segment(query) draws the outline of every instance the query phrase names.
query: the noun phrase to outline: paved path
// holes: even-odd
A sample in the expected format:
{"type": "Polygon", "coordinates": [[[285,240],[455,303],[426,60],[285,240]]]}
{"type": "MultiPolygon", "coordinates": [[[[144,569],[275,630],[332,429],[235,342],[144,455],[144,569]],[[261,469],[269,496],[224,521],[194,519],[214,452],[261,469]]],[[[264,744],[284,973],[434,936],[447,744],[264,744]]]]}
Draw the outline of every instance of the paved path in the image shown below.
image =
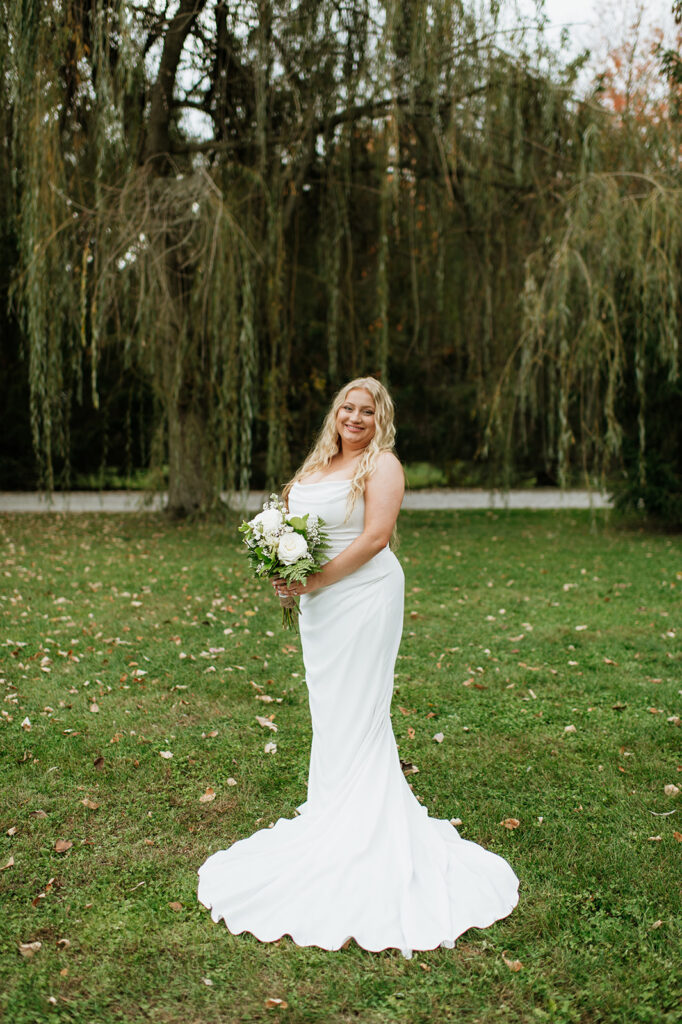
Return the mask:
{"type": "MultiPolygon", "coordinates": [[[[602,493],[583,490],[561,490],[548,488],[504,492],[475,489],[436,489],[407,492],[402,508],[427,510],[450,509],[468,510],[475,509],[582,509],[611,507],[611,500],[602,493]]],[[[29,492],[0,492],[0,513],[55,512],[129,512],[160,511],[165,503],[165,495],[147,496],[139,492],[115,491],[97,492],[58,492],[48,498],[41,494],[29,492]]],[[[252,491],[246,497],[246,503],[238,496],[233,496],[229,502],[234,509],[259,510],[268,492],[252,491]]]]}

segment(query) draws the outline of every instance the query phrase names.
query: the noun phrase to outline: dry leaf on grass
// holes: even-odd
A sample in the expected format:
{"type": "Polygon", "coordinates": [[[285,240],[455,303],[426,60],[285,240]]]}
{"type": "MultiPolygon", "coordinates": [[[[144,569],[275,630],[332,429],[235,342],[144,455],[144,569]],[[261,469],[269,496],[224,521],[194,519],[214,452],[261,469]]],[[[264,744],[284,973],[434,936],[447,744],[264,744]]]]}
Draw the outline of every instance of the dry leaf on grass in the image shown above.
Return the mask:
{"type": "Polygon", "coordinates": [[[80,801],[87,809],[95,810],[99,808],[100,804],[87,797],[80,801]]]}
{"type": "Polygon", "coordinates": [[[674,839],[679,842],[682,842],[682,833],[678,831],[674,831],[673,834],[674,839]]]}
{"type": "Polygon", "coordinates": [[[71,944],[70,940],[66,938],[61,938],[57,940],[56,945],[61,949],[68,949],[71,944]]]}
{"type": "Polygon", "coordinates": [[[523,965],[520,960],[509,960],[506,955],[506,949],[502,954],[502,958],[504,962],[509,969],[514,972],[518,972],[522,969],[523,965]]]}
{"type": "Polygon", "coordinates": [[[563,731],[566,733],[576,733],[577,729],[575,725],[571,724],[566,726],[565,726],[563,731]]]}
{"type": "Polygon", "coordinates": [[[60,839],[56,841],[54,849],[58,853],[64,853],[68,851],[73,845],[73,841],[60,839]]]}
{"type": "Polygon", "coordinates": [[[227,785],[232,787],[237,785],[237,781],[233,777],[229,777],[226,781],[227,785]]]}
{"type": "Polygon", "coordinates": [[[500,822],[499,824],[510,830],[514,830],[520,826],[520,820],[515,818],[511,817],[500,822]]]}
{"type": "Polygon", "coordinates": [[[272,753],[273,754],[277,752],[277,744],[273,742],[268,742],[264,747],[264,752],[268,754],[272,753]]]}
{"type": "Polygon", "coordinates": [[[203,803],[207,803],[211,802],[216,798],[216,794],[213,788],[209,786],[205,791],[199,798],[199,802],[203,803]]]}
{"type": "Polygon", "coordinates": [[[419,769],[416,764],[414,764],[408,761],[403,761],[401,758],[400,762],[401,768],[405,776],[418,773],[419,769]]]}
{"type": "Polygon", "coordinates": [[[34,942],[24,943],[20,943],[19,947],[19,951],[22,956],[26,958],[30,958],[41,948],[42,944],[39,940],[34,942]]]}
{"type": "Polygon", "coordinates": [[[278,727],[268,718],[261,716],[255,716],[258,723],[262,727],[269,729],[274,732],[278,732],[278,727]]]}
{"type": "Polygon", "coordinates": [[[3,871],[14,866],[14,860],[13,856],[10,856],[6,864],[3,865],[0,869],[1,870],[3,871]]]}
{"type": "Polygon", "coordinates": [[[174,756],[172,752],[168,750],[163,750],[165,751],[160,751],[159,754],[162,758],[166,759],[170,759],[174,756]]]}
{"type": "Polygon", "coordinates": [[[171,901],[168,905],[174,912],[178,912],[183,909],[183,905],[177,901],[171,901]]]}
{"type": "Polygon", "coordinates": [[[21,727],[26,731],[30,731],[31,729],[31,724],[30,720],[27,715],[21,723],[21,727]]]}
{"type": "Polygon", "coordinates": [[[412,727],[408,727],[407,732],[409,740],[410,739],[414,739],[416,734],[414,728],[412,727]]]}
{"type": "Polygon", "coordinates": [[[266,1009],[270,1009],[277,1008],[284,1009],[288,1008],[288,1004],[285,1000],[278,998],[270,997],[266,999],[264,1004],[266,1009]]]}
{"type": "Polygon", "coordinates": [[[680,791],[679,787],[674,784],[666,784],[664,787],[664,793],[668,796],[677,796],[680,791]]]}
{"type": "Polygon", "coordinates": [[[440,733],[436,733],[433,737],[433,740],[438,743],[442,743],[444,739],[444,735],[442,732],[438,732],[440,733]]]}
{"type": "Polygon", "coordinates": [[[11,837],[12,836],[14,836],[17,832],[17,826],[13,826],[6,830],[6,834],[11,837]]]}

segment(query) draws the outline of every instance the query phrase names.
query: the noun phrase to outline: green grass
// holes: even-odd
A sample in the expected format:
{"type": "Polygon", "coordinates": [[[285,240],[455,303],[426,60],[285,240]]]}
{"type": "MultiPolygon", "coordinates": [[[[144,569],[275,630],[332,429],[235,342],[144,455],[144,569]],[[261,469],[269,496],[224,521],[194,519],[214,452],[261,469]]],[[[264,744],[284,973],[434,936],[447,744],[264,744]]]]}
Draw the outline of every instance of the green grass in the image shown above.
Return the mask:
{"type": "Polygon", "coordinates": [[[250,581],[233,523],[171,525],[156,516],[0,516],[0,678],[3,684],[0,867],[1,897],[0,975],[5,1019],[15,1024],[54,1021],[106,1024],[143,1021],[201,1024],[285,1020],[289,1022],[583,1024],[602,1022],[669,1024],[682,1020],[680,889],[682,806],[663,786],[682,783],[680,712],[682,549],[679,537],[618,531],[586,513],[440,513],[402,514],[400,556],[406,572],[406,620],[397,676],[393,720],[402,758],[419,765],[413,789],[435,816],[462,819],[461,834],[507,856],[521,880],[520,904],[511,916],[484,931],[470,930],[453,949],[422,953],[407,962],[395,951],[372,954],[353,946],[336,953],[232,936],[195,901],[196,870],[208,854],[292,811],[304,797],[310,734],[299,641],[279,628],[279,612],[266,585],[250,581]],[[276,712],[278,753],[264,755],[265,734],[254,718],[276,712]],[[38,941],[43,945],[30,959],[20,956],[19,944],[38,941]],[[267,997],[286,999],[288,1009],[265,1009],[267,997]],[[253,684],[282,701],[263,705],[253,684]],[[65,854],[54,851],[59,838],[74,844],[65,854]],[[499,823],[511,816],[521,822],[512,832],[499,823]],[[217,793],[213,802],[199,802],[208,786],[217,793]],[[514,973],[504,959],[524,965],[514,973]]]}

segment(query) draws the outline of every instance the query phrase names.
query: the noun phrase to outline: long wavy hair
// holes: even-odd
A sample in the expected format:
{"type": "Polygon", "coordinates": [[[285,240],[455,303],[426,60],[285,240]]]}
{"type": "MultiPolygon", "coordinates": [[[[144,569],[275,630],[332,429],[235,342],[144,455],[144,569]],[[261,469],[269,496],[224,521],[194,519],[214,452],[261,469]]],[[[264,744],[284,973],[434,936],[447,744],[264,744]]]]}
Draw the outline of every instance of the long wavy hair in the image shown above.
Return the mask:
{"type": "Polygon", "coordinates": [[[290,490],[295,482],[329,465],[332,459],[342,448],[336,425],[337,414],[352,389],[364,389],[370,393],[375,403],[375,433],[359,460],[352,480],[348,497],[347,518],[351,513],[357,500],[363,494],[367,480],[374,470],[379,453],[386,451],[394,452],[395,431],[393,402],[385,386],[374,377],[359,377],[343,386],[334,397],[314,446],[291,480],[283,488],[283,500],[287,503],[290,490]]]}

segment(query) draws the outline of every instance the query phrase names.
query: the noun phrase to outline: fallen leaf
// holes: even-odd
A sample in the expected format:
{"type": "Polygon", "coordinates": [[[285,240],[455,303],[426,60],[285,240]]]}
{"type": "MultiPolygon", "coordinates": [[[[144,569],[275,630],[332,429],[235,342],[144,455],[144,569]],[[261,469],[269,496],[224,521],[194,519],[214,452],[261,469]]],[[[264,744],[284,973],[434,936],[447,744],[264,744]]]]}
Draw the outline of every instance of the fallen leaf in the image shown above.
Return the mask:
{"type": "Polygon", "coordinates": [[[627,706],[627,704],[622,702],[616,702],[616,703],[612,705],[612,710],[620,711],[625,709],[627,706]]]}
{"type": "Polygon", "coordinates": [[[657,835],[657,836],[648,837],[648,841],[662,841],[662,837],[661,835],[657,835]]]}
{"type": "Polygon", "coordinates": [[[98,770],[102,768],[105,762],[103,756],[99,755],[95,760],[92,765],[98,770]]]}
{"type": "Polygon", "coordinates": [[[520,821],[515,818],[507,818],[500,822],[499,824],[510,830],[517,829],[520,825],[520,821]]]}
{"type": "Polygon", "coordinates": [[[204,977],[202,980],[205,985],[210,987],[213,986],[213,981],[209,978],[204,977]]]}
{"type": "Polygon", "coordinates": [[[24,943],[20,943],[19,950],[21,955],[27,958],[31,958],[37,951],[41,949],[42,944],[39,940],[34,942],[24,943]]]}
{"type": "Polygon", "coordinates": [[[160,751],[159,754],[162,758],[166,759],[170,759],[173,757],[173,753],[168,750],[164,750],[166,751],[160,751]]]}
{"type": "Polygon", "coordinates": [[[431,967],[425,963],[423,962],[419,962],[419,966],[422,970],[426,972],[430,972],[431,971],[431,967]]]}
{"type": "Polygon", "coordinates": [[[438,743],[442,743],[444,739],[444,735],[442,732],[438,732],[440,733],[436,733],[433,737],[433,740],[438,743]]]}
{"type": "Polygon", "coordinates": [[[100,804],[87,797],[80,801],[87,809],[95,810],[99,808],[100,804]]]}
{"type": "Polygon", "coordinates": [[[47,813],[41,809],[37,809],[37,810],[30,812],[30,816],[37,818],[47,818],[47,813]]]}
{"type": "Polygon", "coordinates": [[[607,657],[603,657],[604,664],[617,666],[618,662],[614,660],[607,657]]]}
{"type": "Polygon", "coordinates": [[[577,732],[577,728],[572,724],[568,724],[570,725],[565,726],[563,731],[566,733],[575,733],[577,732]]]}
{"type": "Polygon", "coordinates": [[[673,834],[674,839],[679,842],[682,842],[682,833],[678,831],[674,831],[673,834]]]}
{"type": "Polygon", "coordinates": [[[177,901],[171,901],[168,905],[174,912],[178,912],[183,909],[183,905],[177,901]]]}
{"type": "Polygon", "coordinates": [[[30,720],[28,716],[27,715],[21,723],[21,727],[26,731],[30,731],[31,729],[31,724],[30,720]]]}
{"type": "Polygon", "coordinates": [[[450,823],[455,827],[459,826],[463,823],[461,818],[452,818],[454,819],[450,819],[450,823]]]}
{"type": "Polygon", "coordinates": [[[398,706],[398,710],[400,711],[402,715],[407,716],[414,713],[416,709],[410,709],[400,706],[398,706]]]}
{"type": "Polygon", "coordinates": [[[14,836],[17,832],[17,826],[13,826],[8,829],[7,828],[6,834],[9,836],[14,836]]]}
{"type": "Polygon", "coordinates": [[[270,997],[266,999],[264,1004],[266,1009],[270,1009],[277,1008],[284,1009],[288,1008],[288,1004],[285,1000],[278,998],[270,997]]]}
{"type": "Polygon", "coordinates": [[[65,853],[73,846],[73,842],[69,840],[64,840],[60,839],[56,841],[54,848],[57,853],[65,853]]]}
{"type": "Polygon", "coordinates": [[[216,798],[216,794],[213,788],[209,786],[205,791],[199,798],[199,802],[203,803],[207,803],[211,802],[216,798]]]}
{"type": "Polygon", "coordinates": [[[674,784],[666,784],[664,787],[664,793],[668,796],[677,796],[680,792],[679,787],[674,784]]]}
{"type": "Polygon", "coordinates": [[[418,773],[419,771],[418,767],[414,764],[408,761],[403,761],[401,758],[400,762],[401,768],[405,776],[418,773]]]}
{"type": "Polygon", "coordinates": [[[5,870],[13,866],[14,866],[14,859],[12,855],[11,855],[8,860],[8,861],[0,870],[5,870]]]}
{"type": "Polygon", "coordinates": [[[269,729],[274,732],[278,732],[278,727],[269,719],[262,716],[255,716],[258,724],[265,728],[269,729]]]}
{"type": "Polygon", "coordinates": [[[653,923],[650,927],[652,930],[660,928],[664,922],[660,919],[659,919],[653,923]]]}
{"type": "Polygon", "coordinates": [[[277,744],[273,742],[267,742],[264,747],[264,753],[276,753],[277,749],[277,744]]]}
{"type": "Polygon", "coordinates": [[[414,728],[412,727],[408,727],[407,732],[409,740],[410,739],[414,739],[416,734],[414,728]]]}
{"type": "Polygon", "coordinates": [[[89,706],[89,711],[92,713],[98,713],[99,711],[99,706],[95,703],[94,702],[89,706]]]}
{"type": "Polygon", "coordinates": [[[523,965],[520,960],[509,960],[506,956],[506,949],[502,954],[502,958],[504,962],[509,969],[514,972],[518,972],[522,969],[523,965]]]}

